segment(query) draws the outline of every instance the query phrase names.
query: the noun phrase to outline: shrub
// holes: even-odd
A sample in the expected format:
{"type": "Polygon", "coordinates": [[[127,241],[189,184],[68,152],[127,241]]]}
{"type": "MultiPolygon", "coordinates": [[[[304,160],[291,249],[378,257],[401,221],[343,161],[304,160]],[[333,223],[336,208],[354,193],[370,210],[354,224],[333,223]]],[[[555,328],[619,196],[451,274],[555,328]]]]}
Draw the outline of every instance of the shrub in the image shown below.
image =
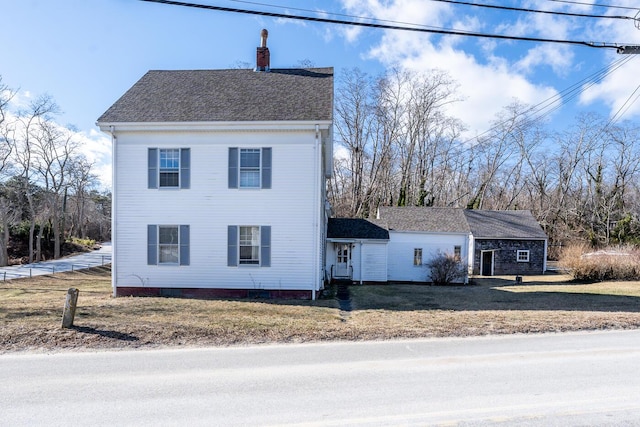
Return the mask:
{"type": "Polygon", "coordinates": [[[463,280],[466,276],[466,272],[464,266],[458,257],[444,252],[440,252],[424,264],[429,268],[429,277],[431,282],[438,285],[446,285],[463,280]]]}
{"type": "Polygon", "coordinates": [[[77,245],[91,248],[91,247],[95,246],[96,242],[95,240],[86,238],[80,238],[72,236],[68,239],[68,242],[77,245]]]}
{"type": "Polygon", "coordinates": [[[590,251],[588,247],[584,245],[572,245],[565,249],[560,259],[560,265],[569,270],[574,279],[579,280],[591,280],[595,281],[612,280],[640,280],[640,253],[636,248],[630,247],[612,247],[597,251],[590,251]]]}

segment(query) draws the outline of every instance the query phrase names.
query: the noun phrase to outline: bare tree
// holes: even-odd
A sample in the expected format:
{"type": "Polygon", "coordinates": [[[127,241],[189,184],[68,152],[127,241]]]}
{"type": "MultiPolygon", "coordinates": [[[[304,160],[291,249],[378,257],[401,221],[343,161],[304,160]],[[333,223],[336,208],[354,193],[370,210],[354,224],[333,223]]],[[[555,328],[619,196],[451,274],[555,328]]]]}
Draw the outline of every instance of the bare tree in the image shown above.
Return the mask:
{"type": "MultiPolygon", "coordinates": [[[[70,235],[84,238],[88,238],[88,230],[89,218],[87,214],[89,210],[88,205],[92,203],[91,194],[91,190],[96,189],[98,178],[92,171],[93,165],[83,156],[77,156],[70,166],[69,171],[70,175],[69,188],[72,194],[72,202],[74,207],[68,231],[70,235]]],[[[66,207],[67,199],[66,191],[62,206],[66,207]]],[[[63,214],[67,211],[63,207],[63,214]]]]}
{"type": "Polygon", "coordinates": [[[41,252],[34,253],[34,243],[38,212],[37,200],[33,191],[37,178],[37,173],[35,169],[36,155],[36,136],[41,130],[41,126],[48,121],[51,115],[59,110],[51,97],[44,95],[31,102],[27,110],[18,112],[17,118],[11,127],[9,139],[14,148],[14,156],[18,175],[23,186],[22,190],[28,202],[30,227],[29,232],[29,262],[39,261],[41,257],[41,252]]]}
{"type": "Polygon", "coordinates": [[[371,107],[371,84],[369,76],[358,69],[354,69],[342,75],[335,106],[336,116],[336,127],[340,142],[347,151],[348,157],[348,173],[347,180],[343,181],[341,190],[348,201],[347,216],[358,216],[362,214],[363,196],[365,192],[365,163],[367,159],[371,135],[371,130],[373,117],[371,107]]]}
{"type": "MultiPolygon", "coordinates": [[[[51,120],[41,120],[37,129],[33,136],[34,144],[34,163],[35,169],[39,175],[45,191],[48,216],[43,218],[51,224],[54,241],[54,259],[60,258],[61,252],[62,233],[64,232],[63,221],[64,214],[63,209],[63,196],[69,185],[70,170],[75,159],[77,144],[74,140],[71,131],[62,128],[51,120]]],[[[44,221],[40,225],[40,230],[38,242],[41,243],[44,221]]]]}

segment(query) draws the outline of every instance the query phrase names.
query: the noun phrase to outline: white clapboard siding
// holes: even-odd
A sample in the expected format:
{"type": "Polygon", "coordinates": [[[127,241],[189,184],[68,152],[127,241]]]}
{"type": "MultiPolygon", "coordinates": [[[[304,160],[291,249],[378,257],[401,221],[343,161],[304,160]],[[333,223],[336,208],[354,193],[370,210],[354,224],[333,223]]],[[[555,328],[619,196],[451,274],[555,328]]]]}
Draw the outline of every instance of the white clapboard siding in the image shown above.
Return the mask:
{"type": "Polygon", "coordinates": [[[414,266],[414,249],[418,248],[422,248],[422,256],[423,264],[441,251],[446,253],[453,254],[455,246],[461,246],[461,260],[468,260],[468,234],[446,233],[395,232],[390,230],[390,239],[388,247],[388,281],[407,281],[424,282],[429,281],[428,277],[429,269],[425,266],[414,266]]]}
{"type": "Polygon", "coordinates": [[[119,132],[115,162],[115,240],[116,286],[175,287],[203,288],[309,290],[317,289],[317,267],[321,262],[321,240],[324,173],[316,155],[314,131],[223,132],[166,132],[119,132]],[[228,189],[228,151],[229,147],[252,148],[272,147],[272,189],[228,189]],[[229,225],[271,226],[271,267],[246,266],[227,267],[227,229],[229,225]],[[147,152],[148,148],[191,148],[190,189],[147,189],[147,152]],[[147,266],[147,228],[149,224],[190,226],[190,266],[147,266]]]}
{"type": "Polygon", "coordinates": [[[361,264],[361,280],[367,282],[383,282],[387,281],[387,241],[383,243],[373,243],[369,242],[362,245],[361,264]]]}

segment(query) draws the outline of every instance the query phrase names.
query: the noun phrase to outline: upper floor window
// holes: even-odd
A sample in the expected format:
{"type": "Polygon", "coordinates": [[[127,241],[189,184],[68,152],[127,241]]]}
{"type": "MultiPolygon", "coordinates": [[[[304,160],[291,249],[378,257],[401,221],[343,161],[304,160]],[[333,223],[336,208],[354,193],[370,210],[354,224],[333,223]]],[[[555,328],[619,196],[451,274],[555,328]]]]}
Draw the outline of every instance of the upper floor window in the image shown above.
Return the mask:
{"type": "Polygon", "coordinates": [[[229,147],[228,177],[228,188],[258,188],[267,189],[271,188],[272,152],[271,148],[243,148],[229,147]]]}
{"type": "Polygon", "coordinates": [[[178,188],[180,180],[180,150],[176,149],[159,149],[159,161],[160,165],[159,172],[159,187],[171,187],[178,188]]]}
{"type": "Polygon", "coordinates": [[[261,164],[261,149],[240,149],[240,188],[261,188],[261,176],[260,172],[261,164]]]}
{"type": "Polygon", "coordinates": [[[148,148],[148,188],[152,189],[161,188],[180,188],[184,189],[190,187],[190,148],[174,148],[168,149],[148,148]]]}

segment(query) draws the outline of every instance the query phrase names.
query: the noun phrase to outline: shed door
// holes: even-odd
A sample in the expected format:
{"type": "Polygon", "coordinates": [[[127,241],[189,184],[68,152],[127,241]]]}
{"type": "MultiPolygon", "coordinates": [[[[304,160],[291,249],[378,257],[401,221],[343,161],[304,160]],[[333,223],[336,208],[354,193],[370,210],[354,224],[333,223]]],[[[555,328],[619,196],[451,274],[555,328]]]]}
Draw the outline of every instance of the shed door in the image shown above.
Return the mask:
{"type": "Polygon", "coordinates": [[[350,277],[351,265],[351,245],[347,243],[337,243],[336,246],[336,260],[335,277],[350,277]]]}
{"type": "Polygon", "coordinates": [[[494,256],[493,258],[494,251],[483,251],[481,254],[481,274],[484,276],[489,276],[493,275],[493,266],[494,256]]]}

